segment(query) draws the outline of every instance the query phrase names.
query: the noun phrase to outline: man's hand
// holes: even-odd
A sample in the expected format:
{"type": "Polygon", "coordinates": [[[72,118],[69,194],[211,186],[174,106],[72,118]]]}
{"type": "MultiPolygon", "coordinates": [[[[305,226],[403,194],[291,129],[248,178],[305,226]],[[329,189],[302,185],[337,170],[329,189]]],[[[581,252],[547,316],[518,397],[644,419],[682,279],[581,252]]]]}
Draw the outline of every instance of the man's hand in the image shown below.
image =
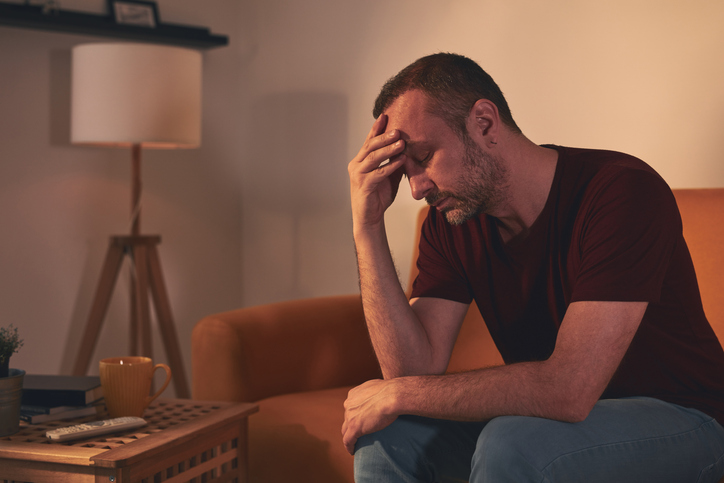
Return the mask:
{"type": "Polygon", "coordinates": [[[345,410],[345,420],[342,427],[343,442],[349,454],[354,454],[355,443],[359,437],[381,430],[396,420],[398,415],[394,410],[395,397],[392,390],[395,380],[371,380],[351,390],[344,404],[345,410]]]}
{"type": "Polygon", "coordinates": [[[403,174],[400,169],[404,160],[404,156],[400,156],[394,159],[390,159],[399,154],[404,150],[405,142],[400,137],[400,133],[397,129],[386,133],[387,117],[382,114],[374,123],[362,147],[355,158],[348,165],[350,180],[353,219],[356,226],[368,226],[378,224],[383,221],[384,213],[394,200],[403,174]],[[390,163],[382,165],[389,158],[390,163]]]}

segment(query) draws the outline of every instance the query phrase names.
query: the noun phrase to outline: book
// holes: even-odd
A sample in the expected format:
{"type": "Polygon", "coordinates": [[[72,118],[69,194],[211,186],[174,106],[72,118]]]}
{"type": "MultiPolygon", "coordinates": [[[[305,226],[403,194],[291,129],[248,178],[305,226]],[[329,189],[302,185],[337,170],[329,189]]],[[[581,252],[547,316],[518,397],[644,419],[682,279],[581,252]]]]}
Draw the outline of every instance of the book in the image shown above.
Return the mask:
{"type": "Polygon", "coordinates": [[[21,404],[21,411],[30,414],[54,414],[71,410],[76,409],[80,407],[86,407],[84,406],[69,406],[65,405],[61,406],[51,406],[29,405],[21,404]]]}
{"type": "Polygon", "coordinates": [[[94,402],[103,397],[102,389],[99,376],[72,376],[50,375],[38,375],[26,374],[23,383],[22,405],[30,405],[50,407],[63,406],[85,406],[94,402]]]}
{"type": "MultiPolygon", "coordinates": [[[[99,414],[103,404],[90,404],[92,405],[73,407],[63,406],[68,409],[63,411],[47,412],[42,411],[42,412],[31,411],[22,407],[20,413],[20,420],[33,424],[51,421],[69,419],[99,414]]],[[[48,408],[52,409],[56,408],[48,408]]]]}

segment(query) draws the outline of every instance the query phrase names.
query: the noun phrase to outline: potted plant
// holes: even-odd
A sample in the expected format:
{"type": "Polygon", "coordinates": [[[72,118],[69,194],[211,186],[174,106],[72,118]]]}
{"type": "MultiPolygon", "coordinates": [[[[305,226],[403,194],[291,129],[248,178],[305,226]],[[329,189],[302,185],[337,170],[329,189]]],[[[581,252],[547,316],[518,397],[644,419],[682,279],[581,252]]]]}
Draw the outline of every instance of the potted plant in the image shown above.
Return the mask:
{"type": "Polygon", "coordinates": [[[0,328],[0,436],[5,436],[16,433],[19,428],[19,422],[20,408],[22,396],[22,385],[25,371],[9,368],[9,361],[12,354],[16,353],[23,344],[23,342],[18,336],[17,328],[13,328],[12,324],[8,327],[4,328],[0,328]]]}

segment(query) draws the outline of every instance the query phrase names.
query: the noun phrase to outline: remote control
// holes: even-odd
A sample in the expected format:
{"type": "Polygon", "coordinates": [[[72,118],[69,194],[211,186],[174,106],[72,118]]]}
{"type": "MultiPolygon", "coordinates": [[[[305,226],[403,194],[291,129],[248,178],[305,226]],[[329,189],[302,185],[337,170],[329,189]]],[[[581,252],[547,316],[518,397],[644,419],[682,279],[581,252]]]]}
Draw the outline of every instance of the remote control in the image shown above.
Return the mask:
{"type": "Polygon", "coordinates": [[[113,432],[117,432],[140,427],[146,425],[146,421],[138,417],[123,417],[119,418],[98,421],[61,428],[46,432],[46,437],[51,441],[61,442],[90,437],[113,432]]]}

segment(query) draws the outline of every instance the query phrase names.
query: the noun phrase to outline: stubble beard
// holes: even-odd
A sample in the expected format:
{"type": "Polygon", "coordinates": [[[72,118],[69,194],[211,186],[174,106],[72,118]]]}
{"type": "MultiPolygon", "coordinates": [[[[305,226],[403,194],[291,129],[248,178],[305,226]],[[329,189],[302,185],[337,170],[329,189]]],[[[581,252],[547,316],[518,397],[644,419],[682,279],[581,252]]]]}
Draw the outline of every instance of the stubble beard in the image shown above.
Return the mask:
{"type": "Polygon", "coordinates": [[[500,159],[485,152],[466,135],[463,141],[465,145],[464,171],[458,179],[458,188],[455,192],[445,191],[435,193],[425,198],[428,204],[433,205],[438,201],[444,198],[450,198],[456,201],[454,205],[441,211],[448,222],[453,225],[460,225],[474,217],[487,212],[504,200],[508,174],[506,167],[500,159]]]}

